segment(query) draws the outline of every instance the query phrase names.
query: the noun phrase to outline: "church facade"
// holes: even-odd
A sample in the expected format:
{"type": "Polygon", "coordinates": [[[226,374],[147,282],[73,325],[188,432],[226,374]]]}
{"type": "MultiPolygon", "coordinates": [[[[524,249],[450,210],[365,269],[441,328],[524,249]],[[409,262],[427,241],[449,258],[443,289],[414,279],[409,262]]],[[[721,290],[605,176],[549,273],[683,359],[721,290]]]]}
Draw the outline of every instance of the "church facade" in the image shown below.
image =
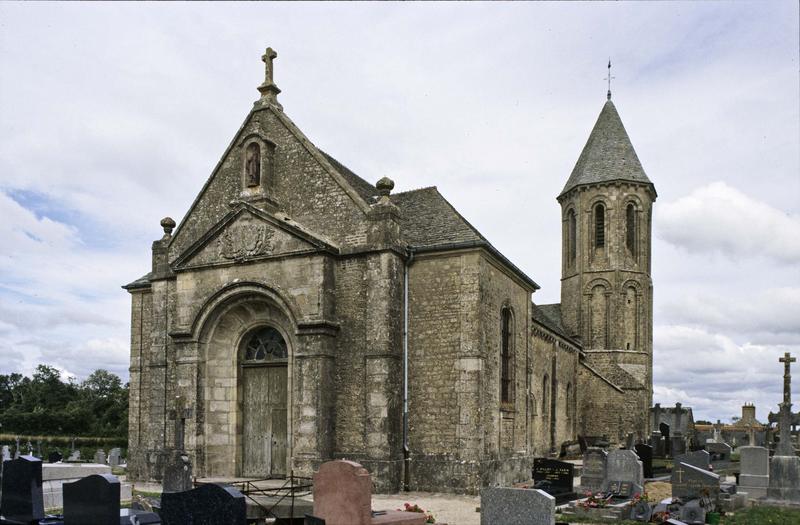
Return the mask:
{"type": "Polygon", "coordinates": [[[603,436],[620,443],[630,432],[647,437],[652,390],[652,283],[650,277],[650,222],[655,190],[642,168],[609,95],[577,165],[559,197],[563,222],[562,303],[538,306],[530,299],[539,286],[501,253],[433,187],[394,194],[389,178],[370,184],[317,147],[290,121],[277,99],[272,66],[276,54],[269,48],[263,58],[267,72],[257,100],[179,226],[166,217],[163,237],[152,244],[152,271],[126,286],[132,297],[129,466],[130,478],[161,480],[168,452],[181,447],[191,456],[196,476],[260,478],[311,474],[321,462],[339,457],[358,461],[370,471],[378,491],[415,490],[475,492],[482,486],[528,479],[533,457],[548,454],[579,435],[603,436]]]}

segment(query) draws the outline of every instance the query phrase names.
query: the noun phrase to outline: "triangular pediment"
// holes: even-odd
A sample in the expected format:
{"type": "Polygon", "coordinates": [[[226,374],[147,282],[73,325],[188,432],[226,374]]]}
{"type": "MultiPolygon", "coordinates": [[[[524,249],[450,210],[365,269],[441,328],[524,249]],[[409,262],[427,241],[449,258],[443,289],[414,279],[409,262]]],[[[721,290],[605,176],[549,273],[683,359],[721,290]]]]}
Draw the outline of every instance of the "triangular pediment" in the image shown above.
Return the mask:
{"type": "Polygon", "coordinates": [[[204,235],[173,261],[171,265],[175,271],[194,268],[232,264],[289,255],[321,252],[338,253],[338,248],[328,241],[308,231],[288,217],[273,215],[243,202],[240,203],[204,235]]]}

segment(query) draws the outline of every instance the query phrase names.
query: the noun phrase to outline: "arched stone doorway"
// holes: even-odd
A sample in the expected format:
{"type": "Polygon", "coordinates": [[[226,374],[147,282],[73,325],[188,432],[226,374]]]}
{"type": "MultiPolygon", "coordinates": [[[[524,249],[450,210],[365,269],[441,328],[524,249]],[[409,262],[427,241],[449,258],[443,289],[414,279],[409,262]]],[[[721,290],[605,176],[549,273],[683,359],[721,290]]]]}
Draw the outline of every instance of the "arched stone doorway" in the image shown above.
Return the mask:
{"type": "Polygon", "coordinates": [[[286,476],[287,446],[288,356],[287,344],[280,332],[272,326],[262,326],[247,333],[243,339],[243,347],[240,351],[241,358],[240,373],[242,389],[242,476],[269,477],[286,476]]]}
{"type": "Polygon", "coordinates": [[[200,380],[204,411],[203,431],[198,443],[203,441],[205,476],[281,477],[287,473],[293,446],[291,417],[294,351],[294,325],[287,311],[268,296],[248,291],[230,297],[214,308],[213,313],[205,320],[200,341],[202,353],[205,357],[200,380]]]}

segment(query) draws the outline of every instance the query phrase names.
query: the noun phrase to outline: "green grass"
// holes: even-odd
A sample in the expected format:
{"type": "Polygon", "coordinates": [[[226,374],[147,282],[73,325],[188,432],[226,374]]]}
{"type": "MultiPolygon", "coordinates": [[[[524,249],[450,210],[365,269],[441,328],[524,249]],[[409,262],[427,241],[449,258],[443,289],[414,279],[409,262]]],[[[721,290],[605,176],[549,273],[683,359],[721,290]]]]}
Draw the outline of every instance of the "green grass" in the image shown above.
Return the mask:
{"type": "Polygon", "coordinates": [[[763,506],[759,506],[745,509],[723,516],[719,525],[795,525],[800,524],[800,509],[793,509],[763,506]]]}
{"type": "Polygon", "coordinates": [[[132,496],[134,496],[138,495],[143,497],[160,498],[160,497],[162,493],[161,492],[151,491],[144,491],[133,488],[135,489],[132,492],[132,496]]]}

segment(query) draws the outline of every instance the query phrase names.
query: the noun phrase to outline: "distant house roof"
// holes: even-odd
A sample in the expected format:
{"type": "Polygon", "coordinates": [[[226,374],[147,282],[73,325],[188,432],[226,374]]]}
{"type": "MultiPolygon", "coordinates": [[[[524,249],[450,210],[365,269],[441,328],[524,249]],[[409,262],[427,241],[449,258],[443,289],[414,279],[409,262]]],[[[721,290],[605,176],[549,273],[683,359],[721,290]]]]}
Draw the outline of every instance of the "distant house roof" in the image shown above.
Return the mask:
{"type": "Polygon", "coordinates": [[[605,104],[592,130],[584,148],[570,176],[561,193],[563,195],[578,186],[589,184],[619,180],[636,182],[650,185],[655,190],[651,182],[645,173],[618,113],[613,103],[609,99],[605,104]]]}

